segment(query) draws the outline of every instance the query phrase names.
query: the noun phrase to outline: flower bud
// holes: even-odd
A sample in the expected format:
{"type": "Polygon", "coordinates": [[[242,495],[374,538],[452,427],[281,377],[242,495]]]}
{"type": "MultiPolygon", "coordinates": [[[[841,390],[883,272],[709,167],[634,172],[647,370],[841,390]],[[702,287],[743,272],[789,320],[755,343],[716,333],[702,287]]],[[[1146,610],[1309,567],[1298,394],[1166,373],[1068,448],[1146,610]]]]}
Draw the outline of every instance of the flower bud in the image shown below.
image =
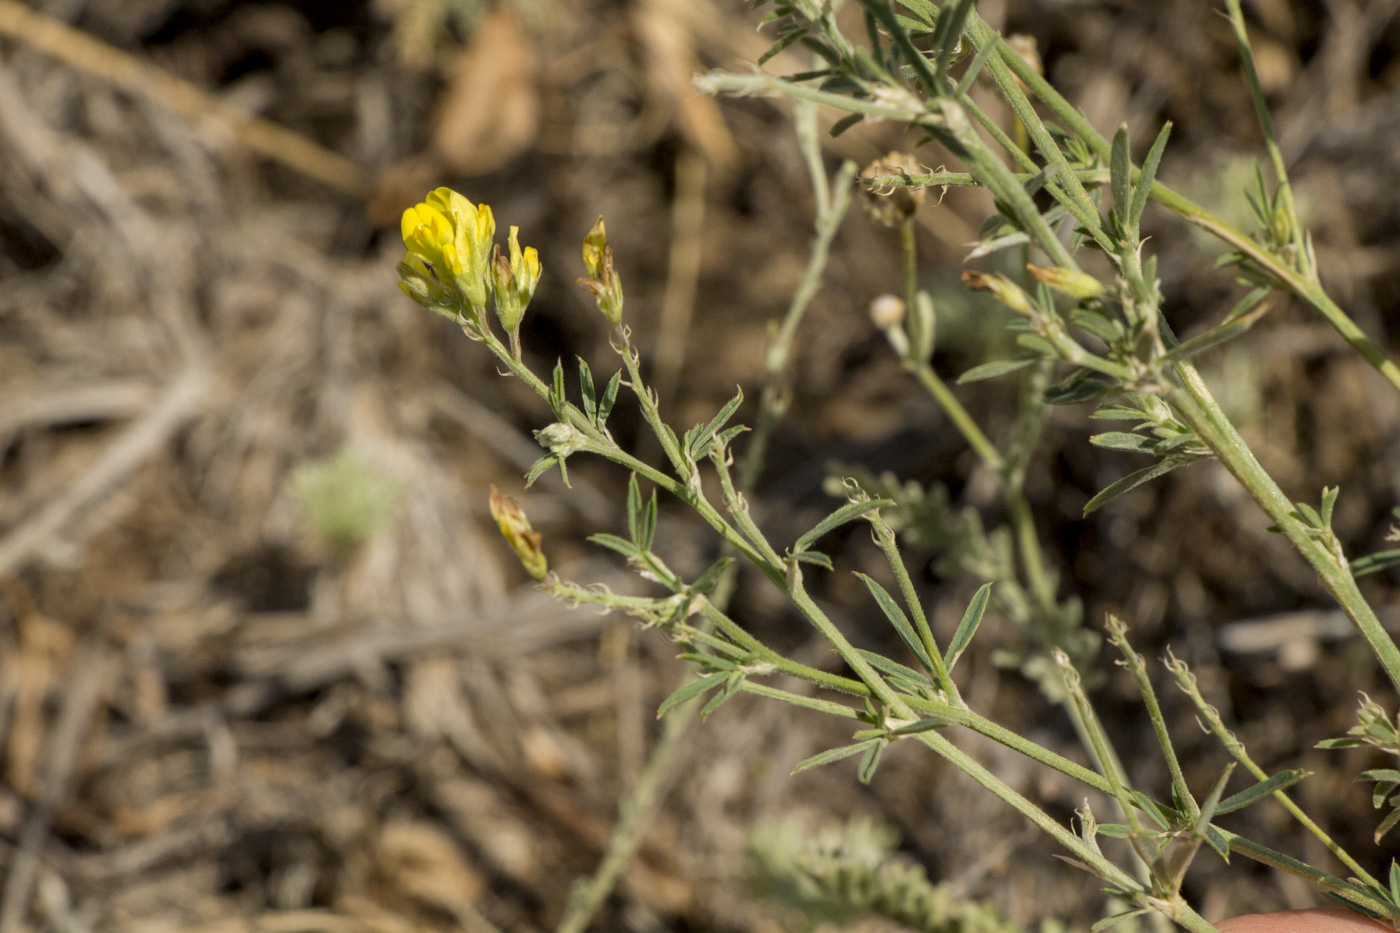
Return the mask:
{"type": "Polygon", "coordinates": [[[1032,315],[1032,307],[1028,297],[1020,287],[1003,274],[987,274],[969,270],[962,273],[961,279],[970,290],[990,292],[997,301],[1016,312],[1028,316],[1032,315]]]}
{"type": "Polygon", "coordinates": [[[522,250],[518,242],[518,227],[511,226],[509,236],[509,260],[501,251],[499,245],[494,246],[490,271],[498,318],[508,335],[517,334],[524,313],[539,281],[540,269],[537,252],[532,246],[522,250]]]}
{"type": "Polygon", "coordinates": [[[490,488],[490,511],[506,541],[516,553],[525,569],[534,580],[543,581],[547,574],[547,560],[541,549],[541,535],[533,529],[523,510],[515,499],[502,495],[493,483],[490,488]]]}
{"type": "Polygon", "coordinates": [[[869,307],[869,312],[872,323],[885,334],[896,354],[902,359],[908,354],[909,342],[903,326],[905,315],[905,302],[895,295],[885,294],[874,298],[869,307]]]}
{"type": "Polygon", "coordinates": [[[562,459],[585,447],[586,438],[572,426],[562,422],[556,422],[534,432],[534,436],[541,447],[548,449],[550,453],[562,459]]]}
{"type": "Polygon", "coordinates": [[[1058,268],[1051,268],[1028,264],[1027,268],[1033,277],[1058,293],[1077,300],[1085,300],[1102,296],[1105,287],[1097,278],[1082,272],[1058,268]]]}
{"type": "Polygon", "coordinates": [[[607,243],[604,223],[601,215],[590,232],[585,238],[582,251],[584,263],[589,275],[577,279],[579,286],[594,296],[597,305],[609,322],[615,327],[620,326],[623,303],[623,295],[620,279],[615,270],[611,247],[607,243]]]}
{"type": "Polygon", "coordinates": [[[871,319],[875,326],[882,331],[898,327],[902,324],[905,314],[905,304],[903,300],[893,294],[885,294],[879,296],[872,301],[869,308],[871,319]]]}

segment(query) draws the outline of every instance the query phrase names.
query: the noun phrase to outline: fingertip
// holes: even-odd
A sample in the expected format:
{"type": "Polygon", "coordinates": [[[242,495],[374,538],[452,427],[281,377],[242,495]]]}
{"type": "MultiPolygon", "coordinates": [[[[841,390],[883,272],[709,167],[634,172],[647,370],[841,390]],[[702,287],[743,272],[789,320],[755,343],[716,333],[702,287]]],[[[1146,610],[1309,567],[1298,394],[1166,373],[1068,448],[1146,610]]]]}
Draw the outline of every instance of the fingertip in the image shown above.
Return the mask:
{"type": "Polygon", "coordinates": [[[1391,927],[1342,908],[1325,908],[1295,911],[1282,911],[1264,914],[1244,915],[1215,924],[1220,933],[1394,933],[1391,927]]]}

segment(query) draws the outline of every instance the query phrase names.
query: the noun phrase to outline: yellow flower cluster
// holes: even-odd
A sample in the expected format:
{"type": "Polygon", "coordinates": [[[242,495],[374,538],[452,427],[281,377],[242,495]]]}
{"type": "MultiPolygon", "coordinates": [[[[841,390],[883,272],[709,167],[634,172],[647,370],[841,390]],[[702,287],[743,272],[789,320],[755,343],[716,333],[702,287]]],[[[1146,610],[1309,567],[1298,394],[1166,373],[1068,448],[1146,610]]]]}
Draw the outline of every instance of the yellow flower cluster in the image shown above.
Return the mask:
{"type": "Polygon", "coordinates": [[[510,228],[508,259],[494,242],[496,223],[489,204],[476,205],[456,191],[442,186],[428,194],[424,201],[404,211],[400,225],[407,253],[399,266],[401,288],[411,299],[443,315],[470,325],[480,334],[485,326],[485,309],[492,294],[501,323],[514,342],[525,309],[533,295],[541,274],[538,252],[532,247],[521,248],[517,238],[518,228],[510,228]]]}

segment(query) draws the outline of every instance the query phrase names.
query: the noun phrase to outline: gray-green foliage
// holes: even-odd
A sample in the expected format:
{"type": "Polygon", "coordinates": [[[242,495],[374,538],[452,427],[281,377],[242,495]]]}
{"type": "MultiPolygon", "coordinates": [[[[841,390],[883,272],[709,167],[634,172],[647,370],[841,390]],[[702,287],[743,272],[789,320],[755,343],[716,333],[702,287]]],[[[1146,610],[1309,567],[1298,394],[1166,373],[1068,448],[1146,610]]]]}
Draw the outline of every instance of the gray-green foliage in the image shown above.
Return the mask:
{"type": "Polygon", "coordinates": [[[993,908],[981,902],[954,897],[944,886],[932,883],[921,866],[897,854],[898,835],[892,828],[870,819],[857,817],[842,823],[827,824],[808,831],[798,820],[786,819],[757,826],[750,835],[748,877],[753,892],[800,914],[807,929],[816,929],[824,924],[845,925],[872,913],[919,933],[1018,933],[1018,927],[1001,919],[993,908]]]}

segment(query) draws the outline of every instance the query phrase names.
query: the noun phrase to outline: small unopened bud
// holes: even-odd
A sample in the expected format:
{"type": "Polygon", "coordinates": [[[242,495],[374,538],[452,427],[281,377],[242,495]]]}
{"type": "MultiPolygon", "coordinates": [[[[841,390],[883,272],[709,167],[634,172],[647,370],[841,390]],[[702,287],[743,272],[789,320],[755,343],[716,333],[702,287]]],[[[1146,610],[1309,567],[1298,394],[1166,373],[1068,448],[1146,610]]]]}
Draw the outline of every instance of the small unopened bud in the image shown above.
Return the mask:
{"type": "Polygon", "coordinates": [[[899,359],[907,358],[909,351],[909,340],[903,326],[906,308],[903,300],[894,295],[886,294],[877,297],[870,304],[869,312],[872,322],[884,333],[899,359]]]}
{"type": "Polygon", "coordinates": [[[556,422],[534,432],[534,437],[541,446],[562,459],[585,447],[586,440],[582,434],[571,425],[561,422],[556,422]]]}
{"type": "Polygon", "coordinates": [[[585,239],[582,251],[583,258],[588,275],[577,280],[580,287],[594,296],[596,303],[608,321],[615,327],[620,325],[623,305],[622,285],[614,267],[613,253],[607,242],[604,222],[601,216],[585,239]]]}
{"type": "Polygon", "coordinates": [[[1104,293],[1104,286],[1098,279],[1085,273],[1056,267],[1052,268],[1028,264],[1027,268],[1033,277],[1058,293],[1077,300],[1084,300],[1099,297],[1104,293]]]}
{"type": "Polygon", "coordinates": [[[902,324],[905,314],[905,302],[897,296],[890,294],[885,294],[877,297],[871,302],[869,310],[872,322],[882,331],[898,327],[902,324]]]}
{"type": "Polygon", "coordinates": [[[970,290],[989,292],[1001,303],[1012,310],[1028,316],[1032,314],[1032,307],[1028,297],[1022,289],[1003,274],[987,274],[970,270],[962,273],[961,279],[970,290]]]}
{"type": "Polygon", "coordinates": [[[547,560],[541,549],[541,535],[532,528],[530,521],[516,500],[501,494],[493,483],[490,488],[490,511],[506,541],[516,553],[525,569],[536,580],[543,581],[547,574],[547,560]]]}
{"type": "MultiPolygon", "coordinates": [[[[894,227],[913,216],[926,198],[925,188],[900,185],[878,188],[862,186],[864,206],[868,215],[876,222],[884,226],[894,227]]],[[[906,176],[925,173],[923,169],[913,156],[905,153],[892,152],[869,165],[860,173],[863,179],[893,176],[906,176]]]]}

